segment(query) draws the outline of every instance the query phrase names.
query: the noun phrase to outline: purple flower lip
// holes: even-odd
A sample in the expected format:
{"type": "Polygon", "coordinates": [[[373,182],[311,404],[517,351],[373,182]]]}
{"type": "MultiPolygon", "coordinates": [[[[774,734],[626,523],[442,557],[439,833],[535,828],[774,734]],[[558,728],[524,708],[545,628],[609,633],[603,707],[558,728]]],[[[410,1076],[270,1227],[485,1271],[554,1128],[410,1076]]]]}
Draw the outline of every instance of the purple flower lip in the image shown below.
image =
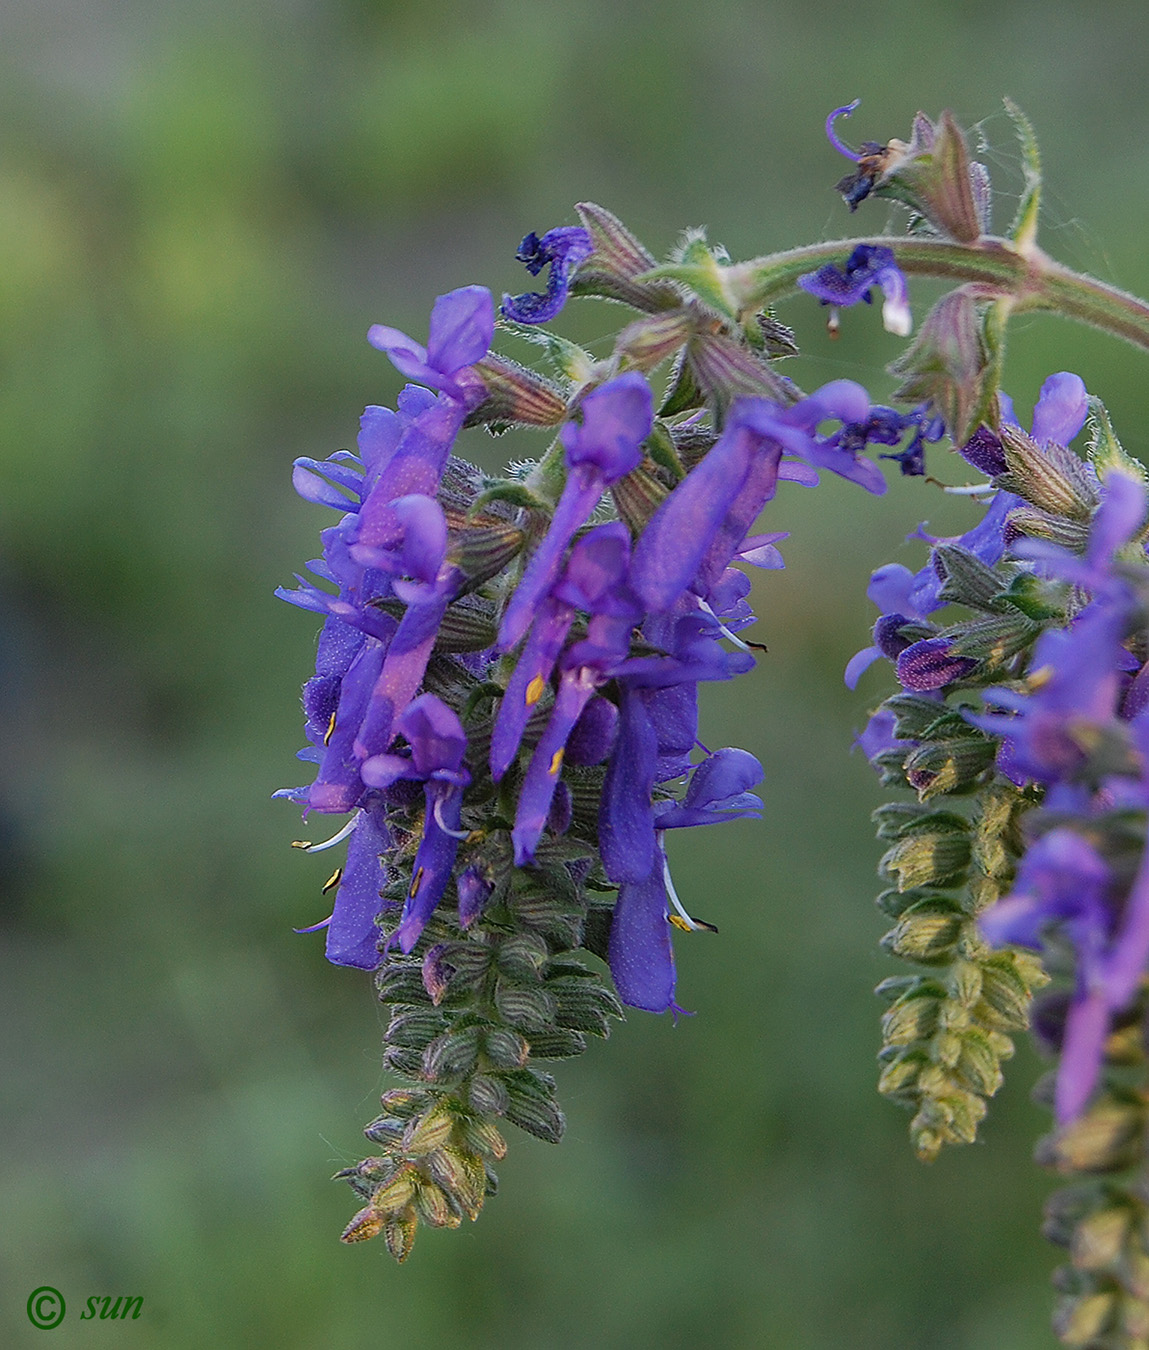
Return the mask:
{"type": "Polygon", "coordinates": [[[494,332],[494,306],[490,293],[484,286],[461,287],[437,298],[432,310],[428,342],[426,348],[398,330],[382,325],[373,325],[368,332],[369,343],[388,355],[398,371],[409,379],[441,391],[452,398],[468,404],[485,397],[485,387],[467,368],[487,354],[494,332]]]}
{"type": "Polygon", "coordinates": [[[528,292],[513,297],[505,293],[501,309],[506,318],[524,324],[536,324],[548,322],[557,316],[565,303],[569,290],[572,272],[594,251],[590,233],[582,227],[559,227],[546,232],[541,238],[532,231],[524,237],[515,255],[532,276],[537,276],[546,265],[551,265],[545,294],[528,292]]]}

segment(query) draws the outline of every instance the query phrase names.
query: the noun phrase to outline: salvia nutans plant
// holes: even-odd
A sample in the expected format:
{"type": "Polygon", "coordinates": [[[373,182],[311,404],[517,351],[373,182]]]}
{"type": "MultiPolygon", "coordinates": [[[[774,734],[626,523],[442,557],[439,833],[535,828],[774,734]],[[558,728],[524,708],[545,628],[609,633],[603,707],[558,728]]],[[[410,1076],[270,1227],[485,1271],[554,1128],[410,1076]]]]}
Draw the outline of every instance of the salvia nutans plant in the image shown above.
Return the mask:
{"type": "Polygon", "coordinates": [[[852,211],[877,197],[907,210],[905,233],[836,240],[735,264],[694,231],[663,265],[602,206],[579,204],[579,223],[525,236],[516,255],[541,288],[501,300],[472,284],[435,300],[426,345],[383,325],[367,335],[408,381],[394,408],[366,407],[355,451],[295,461],[294,485],[305,499],[336,511],[307,577],[280,596],[323,617],[315,671],[302,690],[312,784],[280,792],[310,815],[346,817],[330,837],[298,849],[347,848],[327,883],[326,958],[370,972],[388,1015],[382,1061],[396,1080],[365,1132],[374,1152],[340,1173],[362,1202],[342,1240],[382,1237],[397,1261],[409,1256],[419,1223],[455,1228],[494,1192],[507,1123],[557,1143],[565,1124],[545,1062],[579,1054],[629,1008],[677,1014],[672,931],[703,929],[674,890],[664,833],[760,814],[761,765],[749,752],[699,741],[699,686],[754,667],[747,567],[780,568],[782,531],[754,531],[781,483],[814,484],[828,470],[877,495],[886,485],[877,457],[924,476],[926,445],[950,444],[972,470],[980,521],[958,538],[932,538],[924,567],[882,566],[867,589],[881,616],[844,675],[851,688],[872,661],[889,661],[897,682],[857,740],[894,799],[876,812],[886,947],[909,971],[883,981],[879,1091],[911,1112],[910,1139],[922,1160],[974,1138],[1019,1032],[1029,1029],[1057,1066],[1037,1091],[1054,1115],[1037,1157],[1068,1183],[1048,1201],[1044,1231],[1069,1254],[1058,1274],[1057,1335],[1070,1346],[1149,1347],[1149,993],[1149,509],[1147,472],[1120,445],[1103,404],[1070,372],[1049,375],[1027,430],[1001,386],[1007,324],[1014,314],[1052,310],[1149,348],[1149,305],[1051,260],[1035,242],[1042,176],[1030,123],[1007,101],[1019,138],[1025,188],[1009,231],[992,235],[990,179],[950,115],[915,117],[910,140],[848,146],[838,128],[855,103],[831,113],[826,133],[852,167],[837,185],[852,211]],[[874,405],[859,383],[836,379],[807,394],[781,372],[796,344],[772,307],[799,290],[837,312],[881,292],[885,328],[911,336],[908,275],[950,281],[895,365],[897,407],[874,405]],[[536,430],[541,455],[493,479],[451,452],[461,428],[536,430]],[[598,359],[545,326],[582,296],[619,302],[623,322],[609,355],[598,359]],[[520,352],[534,342],[545,373],[491,349],[495,340],[520,352]]]}

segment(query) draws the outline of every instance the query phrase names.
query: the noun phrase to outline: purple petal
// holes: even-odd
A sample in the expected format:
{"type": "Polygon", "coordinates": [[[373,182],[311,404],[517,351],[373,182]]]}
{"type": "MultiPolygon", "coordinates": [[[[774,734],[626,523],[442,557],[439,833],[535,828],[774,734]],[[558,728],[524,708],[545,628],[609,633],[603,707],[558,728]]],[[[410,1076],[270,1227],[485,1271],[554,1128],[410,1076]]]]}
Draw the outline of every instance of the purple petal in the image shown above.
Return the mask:
{"type": "Polygon", "coordinates": [[[863,673],[884,655],[877,646],[870,646],[859,651],[850,659],[844,671],[844,684],[851,690],[855,689],[863,673]]]}
{"type": "Polygon", "coordinates": [[[520,641],[530,625],[538,608],[558,577],[567,546],[577,529],[584,524],[599,502],[603,489],[602,480],[591,466],[571,470],[547,533],[529,560],[523,575],[503,615],[500,625],[498,644],[501,651],[509,651],[520,641]]]}
{"type": "Polygon", "coordinates": [[[520,791],[512,836],[514,844],[516,866],[524,866],[533,859],[535,849],[546,826],[556,788],[559,782],[567,738],[595,689],[594,679],[584,679],[580,671],[564,675],[546,728],[533,754],[520,791]]]}
{"type": "Polygon", "coordinates": [[[613,916],[609,946],[609,959],[612,976],[620,998],[626,1005],[654,1012],[663,1012],[672,1007],[675,988],[674,959],[666,913],[667,901],[660,857],[650,874],[640,881],[624,883],[620,888],[613,916]]]}
{"type": "Polygon", "coordinates": [[[432,310],[427,351],[429,364],[437,371],[449,375],[482,359],[487,353],[493,338],[495,318],[493,299],[486,287],[472,285],[454,290],[436,300],[432,310]]]}
{"type": "Polygon", "coordinates": [[[591,464],[597,469],[606,485],[612,484],[638,466],[642,459],[641,444],[651,431],[653,411],[652,395],[646,380],[637,372],[628,372],[599,387],[581,401],[581,422],[569,421],[563,425],[560,435],[569,465],[591,464]]]}
{"type": "Polygon", "coordinates": [[[503,295],[502,311],[507,317],[519,323],[530,324],[549,322],[561,311],[568,294],[571,274],[594,250],[590,233],[581,227],[559,227],[546,232],[540,239],[533,231],[524,237],[516,254],[517,259],[524,263],[531,275],[537,275],[549,263],[551,268],[545,293],[524,293],[514,297],[503,295]]]}
{"type": "Polygon", "coordinates": [[[458,772],[461,768],[466,749],[466,736],[457,713],[435,695],[427,693],[417,698],[408,705],[396,722],[396,729],[411,745],[413,760],[420,775],[426,777],[438,771],[458,772]]]}
{"type": "Polygon", "coordinates": [[[439,783],[428,783],[425,789],[426,804],[423,836],[412,866],[412,882],[394,938],[401,951],[408,955],[416,944],[427,922],[442,896],[450,877],[458,851],[459,839],[455,833],[459,828],[462,793],[457,789],[444,790],[439,783]]]}
{"type": "Polygon", "coordinates": [[[375,921],[385,905],[380,894],[388,876],[381,857],[393,847],[381,807],[370,807],[360,813],[348,846],[347,861],[337,893],[331,919],[327,927],[326,956],[332,963],[370,970],[378,966],[381,958],[378,949],[379,930],[375,921]]]}
{"type": "Polygon", "coordinates": [[[1094,991],[1071,1004],[1067,1018],[1055,1088],[1055,1112],[1058,1123],[1063,1126],[1076,1119],[1086,1105],[1100,1075],[1104,1044],[1109,1028],[1109,1010],[1102,991],[1094,991]]]}
{"type": "Polygon", "coordinates": [[[651,798],[658,756],[658,741],[642,694],[639,690],[626,689],[623,694],[618,738],[607,771],[599,813],[599,840],[604,869],[611,880],[616,882],[637,881],[647,876],[654,864],[655,840],[651,798]]]}
{"type": "Polygon", "coordinates": [[[1078,375],[1067,372],[1061,372],[1051,376],[1044,382],[1034,412],[1031,436],[1040,446],[1051,440],[1066,447],[1082,429],[1088,412],[1086,387],[1078,375]]]}

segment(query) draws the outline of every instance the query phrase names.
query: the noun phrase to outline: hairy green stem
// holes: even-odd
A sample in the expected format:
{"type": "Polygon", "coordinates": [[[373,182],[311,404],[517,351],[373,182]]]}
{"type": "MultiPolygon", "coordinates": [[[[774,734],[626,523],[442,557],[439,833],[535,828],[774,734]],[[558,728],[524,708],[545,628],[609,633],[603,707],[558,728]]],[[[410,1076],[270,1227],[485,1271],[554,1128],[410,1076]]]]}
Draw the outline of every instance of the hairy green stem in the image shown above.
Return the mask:
{"type": "Polygon", "coordinates": [[[969,245],[917,237],[874,236],[826,242],[763,257],[725,269],[725,280],[743,310],[757,309],[782,299],[794,292],[799,277],[828,262],[843,262],[858,244],[888,247],[905,273],[985,286],[988,296],[1010,296],[1015,310],[1034,309],[1056,311],[1149,349],[1149,304],[1114,287],[1062,266],[1034,246],[1022,253],[1007,239],[988,235],[969,245]]]}

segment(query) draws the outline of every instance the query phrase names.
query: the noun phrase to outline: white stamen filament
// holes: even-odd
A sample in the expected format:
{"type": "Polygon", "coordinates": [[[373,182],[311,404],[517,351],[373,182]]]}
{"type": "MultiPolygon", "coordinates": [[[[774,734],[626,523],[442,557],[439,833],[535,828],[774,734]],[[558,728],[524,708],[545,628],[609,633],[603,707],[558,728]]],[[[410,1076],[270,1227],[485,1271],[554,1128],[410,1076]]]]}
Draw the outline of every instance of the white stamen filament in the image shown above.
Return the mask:
{"type": "Polygon", "coordinates": [[[957,496],[969,496],[974,497],[991,493],[997,490],[991,482],[979,484],[945,486],[944,491],[949,494],[957,496]]]}
{"type": "Polygon", "coordinates": [[[305,851],[313,853],[323,851],[337,845],[350,835],[354,830],[362,812],[357,810],[349,821],[332,837],[320,843],[307,846],[305,851]]]}
{"type": "Polygon", "coordinates": [[[437,797],[432,811],[433,817],[440,830],[451,837],[461,840],[467,839],[472,831],[466,830],[456,830],[447,826],[442,816],[443,798],[437,797]]]}
{"type": "Polygon", "coordinates": [[[700,600],[699,604],[701,609],[715,619],[721,634],[742,650],[747,651],[751,650],[748,644],[740,638],[725,625],[721,621],[707,602],[700,600]]]}
{"type": "Polygon", "coordinates": [[[664,853],[663,860],[663,874],[666,892],[668,898],[680,918],[691,931],[712,931],[711,926],[694,920],[684,908],[677,894],[671,877],[668,860],[664,853]]]}

